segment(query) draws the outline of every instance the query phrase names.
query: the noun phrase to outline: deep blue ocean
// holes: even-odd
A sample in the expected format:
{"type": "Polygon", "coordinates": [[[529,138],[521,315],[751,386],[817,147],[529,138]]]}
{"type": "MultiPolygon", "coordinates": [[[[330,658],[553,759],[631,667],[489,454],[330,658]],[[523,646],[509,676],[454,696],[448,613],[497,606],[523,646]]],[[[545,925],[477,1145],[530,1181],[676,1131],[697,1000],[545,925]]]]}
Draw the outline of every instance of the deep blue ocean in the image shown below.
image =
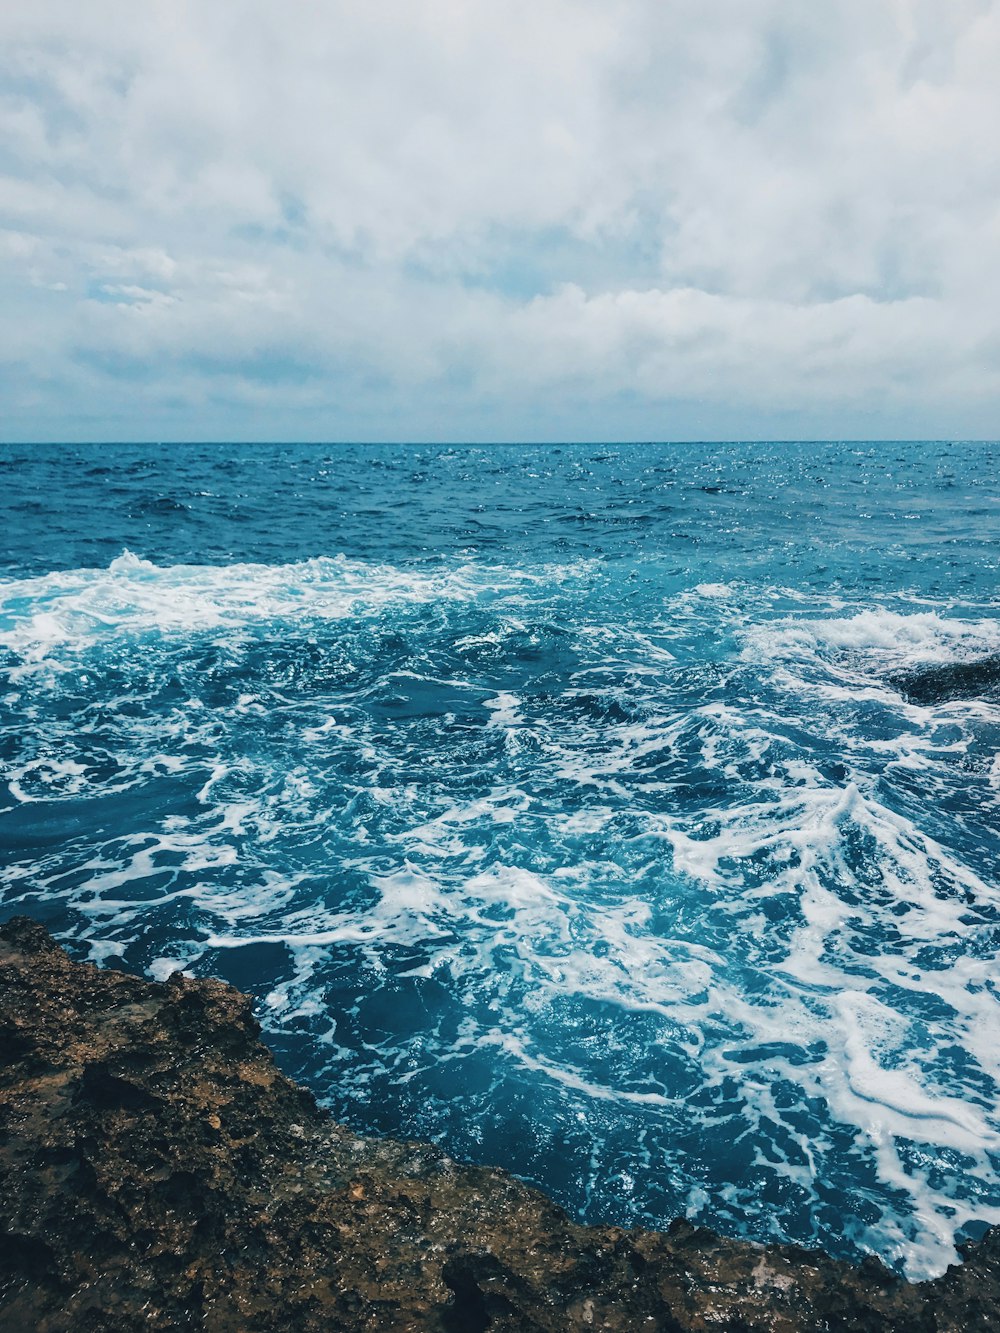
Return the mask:
{"type": "Polygon", "coordinates": [[[959,1239],[1000,1218],[1000,691],[975,677],[938,690],[942,670],[1000,659],[1000,445],[855,443],[502,447],[173,445],[0,447],[0,915],[26,912],[46,922],[76,953],[164,977],[176,969],[227,978],[250,993],[282,1065],[359,1131],[438,1140],[455,1157],[499,1164],[538,1184],[583,1219],[662,1226],[679,1213],[733,1235],[789,1239],[853,1258],[872,1251],[914,1278],[942,1271],[959,1239]]]}

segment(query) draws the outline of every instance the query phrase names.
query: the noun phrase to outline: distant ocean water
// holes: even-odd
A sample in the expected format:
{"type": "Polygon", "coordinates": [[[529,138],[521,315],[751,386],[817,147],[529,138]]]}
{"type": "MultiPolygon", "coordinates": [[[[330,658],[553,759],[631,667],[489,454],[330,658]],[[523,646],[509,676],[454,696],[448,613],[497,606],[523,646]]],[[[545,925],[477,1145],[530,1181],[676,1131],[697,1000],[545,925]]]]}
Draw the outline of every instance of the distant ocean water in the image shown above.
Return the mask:
{"type": "Polygon", "coordinates": [[[858,443],[505,447],[127,446],[0,447],[0,916],[27,911],[95,960],[117,956],[159,978],[178,968],[225,977],[250,992],[284,1067],[359,1130],[439,1140],[453,1155],[513,1169],[587,1220],[662,1226],[678,1213],[731,1234],[792,1240],[854,1258],[871,1251],[915,1278],[938,1272],[954,1257],[953,1239],[1000,1220],[1000,678],[964,664],[1000,661],[1000,445],[858,443]]]}

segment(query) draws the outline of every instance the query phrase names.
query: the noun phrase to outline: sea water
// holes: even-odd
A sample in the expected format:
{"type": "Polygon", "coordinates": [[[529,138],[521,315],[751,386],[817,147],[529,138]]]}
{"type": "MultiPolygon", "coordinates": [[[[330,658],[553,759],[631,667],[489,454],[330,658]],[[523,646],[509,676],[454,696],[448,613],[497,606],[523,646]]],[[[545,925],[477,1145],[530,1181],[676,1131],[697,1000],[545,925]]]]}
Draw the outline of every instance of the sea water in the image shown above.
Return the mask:
{"type": "Polygon", "coordinates": [[[936,1273],[955,1258],[954,1242],[1000,1220],[1000,833],[1000,695],[973,688],[923,700],[904,684],[915,673],[1000,655],[1000,446],[979,444],[798,444],[517,447],[181,446],[6,447],[0,451],[0,910],[42,918],[76,953],[164,977],[177,969],[225,977],[249,992],[282,1065],[359,1131],[438,1140],[455,1157],[498,1164],[541,1186],[581,1219],[655,1226],[681,1214],[732,1235],[796,1241],[854,1259],[871,1251],[914,1278],[936,1273]]]}

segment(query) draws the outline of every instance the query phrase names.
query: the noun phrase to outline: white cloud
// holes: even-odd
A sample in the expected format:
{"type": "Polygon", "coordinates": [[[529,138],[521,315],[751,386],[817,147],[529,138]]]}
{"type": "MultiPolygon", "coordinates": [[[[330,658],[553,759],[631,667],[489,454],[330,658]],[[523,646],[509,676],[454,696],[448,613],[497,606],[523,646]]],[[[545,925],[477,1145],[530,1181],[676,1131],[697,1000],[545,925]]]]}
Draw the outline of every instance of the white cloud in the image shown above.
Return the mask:
{"type": "Polygon", "coordinates": [[[511,0],[423,0],[278,6],[258,0],[132,4],[41,1],[0,11],[0,378],[6,435],[454,435],[997,434],[999,413],[997,302],[1000,291],[1000,1],[848,0],[794,8],[779,0],[511,0]]]}

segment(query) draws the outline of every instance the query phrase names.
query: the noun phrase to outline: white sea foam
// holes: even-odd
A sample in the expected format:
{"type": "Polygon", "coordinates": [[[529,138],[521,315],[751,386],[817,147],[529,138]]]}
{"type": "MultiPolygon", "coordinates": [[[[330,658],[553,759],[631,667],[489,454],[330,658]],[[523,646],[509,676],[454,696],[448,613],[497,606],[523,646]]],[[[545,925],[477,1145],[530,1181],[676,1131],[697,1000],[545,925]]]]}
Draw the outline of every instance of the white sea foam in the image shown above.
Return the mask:
{"type": "Polygon", "coordinates": [[[1000,652],[1000,622],[996,618],[961,620],[933,610],[906,614],[884,608],[862,610],[849,617],[804,617],[753,626],[746,631],[747,655],[753,659],[791,657],[833,649],[872,654],[873,662],[885,660],[932,663],[1000,652]]]}
{"type": "MultiPolygon", "coordinates": [[[[954,1258],[954,1232],[970,1219],[996,1221],[1000,1120],[989,1088],[1000,1086],[994,951],[987,940],[1000,896],[986,856],[970,855],[947,799],[1000,800],[996,709],[983,701],[924,708],[908,704],[882,680],[887,666],[970,658],[1000,647],[1000,630],[984,606],[968,621],[926,604],[913,614],[731,584],[704,584],[665,605],[662,624],[578,623],[558,640],[573,670],[539,680],[516,674],[518,644],[539,645],[527,604],[537,586],[514,571],[464,567],[413,571],[335,559],[285,566],[171,567],[124,557],[105,571],[77,571],[0,587],[0,644],[15,656],[15,685],[76,661],[88,646],[110,644],[121,663],[202,632],[238,653],[241,633],[263,623],[308,638],[315,623],[363,624],[389,607],[427,604],[462,613],[474,600],[502,608],[477,633],[444,635],[462,667],[452,677],[424,663],[378,682],[398,696],[425,688],[469,708],[468,746],[430,756],[428,733],[376,718],[354,684],[306,697],[241,681],[214,710],[199,701],[194,681],[160,715],[116,720],[114,790],[142,792],[152,778],[186,779],[187,805],[164,804],[80,856],[65,889],[66,862],[46,851],[0,873],[9,886],[70,897],[96,950],[112,951],[170,919],[176,936],[145,958],[153,976],[198,967],[203,951],[282,943],[291,974],[268,982],[263,1016],[274,1029],[301,1032],[362,1102],[379,1076],[419,1081],[419,1071],[485,1050],[499,1084],[512,1068],[592,1129],[595,1161],[583,1190],[595,1192],[615,1114],[638,1117],[633,1155],[657,1181],[670,1179],[680,1206],[738,1220],[754,1203],[755,1178],[706,1189],[670,1151],[702,1115],[706,1152],[691,1170],[711,1174],[713,1117],[733,1117],[759,1142],[753,1172],[811,1199],[814,1178],[851,1177],[873,1221],[843,1224],[855,1241],[926,1277],[954,1258]],[[326,998],[332,959],[348,959],[359,995],[425,980],[453,999],[462,1019],[405,1039],[347,1045],[351,1011],[332,1012],[326,998]],[[723,674],[697,676],[682,641],[693,625],[712,640],[737,642],[723,674]],[[915,809],[900,781],[945,798],[915,809]],[[479,670],[499,653],[503,671],[479,670]]],[[[81,722],[36,718],[32,752],[12,770],[15,801],[70,799],[112,789],[90,776],[81,722]]],[[[544,577],[573,581],[588,569],[569,565],[544,577]]]]}
{"type": "Polygon", "coordinates": [[[10,676],[15,682],[25,670],[44,662],[53,665],[99,639],[130,634],[176,635],[231,630],[267,622],[320,622],[375,615],[389,606],[447,601],[470,601],[487,592],[502,590],[508,593],[585,576],[587,562],[529,570],[476,565],[423,569],[369,563],[343,557],[317,558],[289,565],[232,564],[158,566],[127,551],[104,569],[80,569],[53,573],[38,578],[0,582],[0,644],[20,658],[23,672],[10,676]]]}
{"type": "Polygon", "coordinates": [[[887,1068],[878,1061],[876,1052],[880,1046],[888,1053],[900,1050],[908,1025],[894,1012],[867,992],[846,990],[834,997],[832,1004],[841,1021],[846,1080],[837,1084],[837,1095],[854,1103],[840,1108],[842,1117],[858,1124],[872,1138],[880,1141],[892,1136],[969,1151],[1000,1148],[1000,1134],[972,1104],[947,1096],[930,1094],[915,1068],[887,1068]]]}

